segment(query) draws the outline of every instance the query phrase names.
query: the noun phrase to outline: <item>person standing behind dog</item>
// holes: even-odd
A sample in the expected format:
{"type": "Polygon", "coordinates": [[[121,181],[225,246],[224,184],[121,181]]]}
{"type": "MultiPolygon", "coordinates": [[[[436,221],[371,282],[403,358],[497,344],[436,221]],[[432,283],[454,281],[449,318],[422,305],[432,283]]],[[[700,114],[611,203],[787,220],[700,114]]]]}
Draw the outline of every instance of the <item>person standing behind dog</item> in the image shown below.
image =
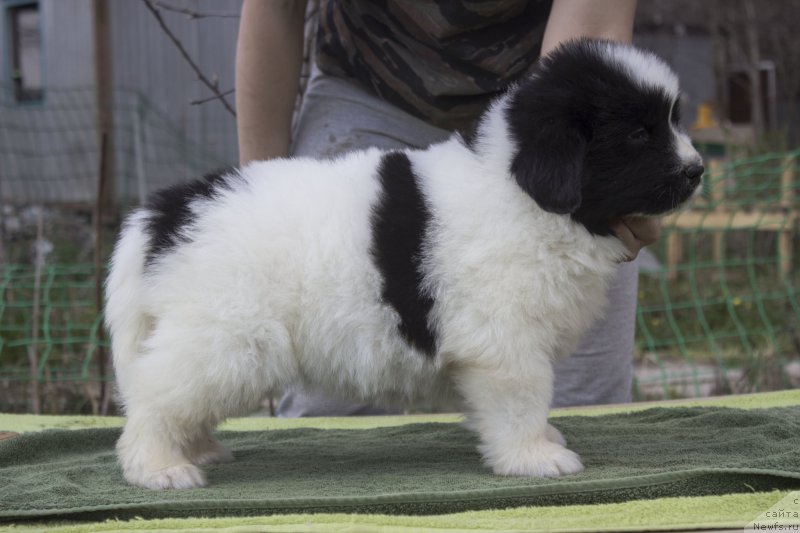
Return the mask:
{"type": "MultiPolygon", "coordinates": [[[[321,0],[314,63],[293,137],[291,124],[302,64],[306,2],[298,0],[243,0],[236,60],[236,94],[240,163],[289,156],[327,157],[372,146],[387,149],[424,146],[447,139],[455,131],[466,132],[487,104],[510,83],[524,75],[539,57],[572,38],[589,37],[631,42],[636,0],[504,0],[493,2],[471,0],[409,1],[321,0]]],[[[620,265],[618,275],[609,290],[609,307],[603,319],[588,333],[575,354],[556,362],[554,406],[620,403],[631,400],[638,265],[634,260],[620,265]]],[[[383,408],[351,403],[310,391],[288,391],[279,404],[278,416],[326,416],[385,413],[383,408]]],[[[656,241],[661,227],[654,219],[631,218],[614,222],[613,229],[630,251],[633,260],[641,248],[656,241]]]]}

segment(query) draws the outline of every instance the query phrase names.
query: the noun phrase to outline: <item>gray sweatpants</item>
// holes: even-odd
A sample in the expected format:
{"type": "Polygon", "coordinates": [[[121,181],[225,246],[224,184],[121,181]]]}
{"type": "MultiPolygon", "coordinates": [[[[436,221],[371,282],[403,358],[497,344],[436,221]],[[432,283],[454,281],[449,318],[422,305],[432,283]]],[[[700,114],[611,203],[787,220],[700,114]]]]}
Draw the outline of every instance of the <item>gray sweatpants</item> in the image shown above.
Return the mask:
{"type": "MultiPolygon", "coordinates": [[[[428,124],[383,101],[347,80],[322,74],[315,70],[307,88],[293,138],[292,153],[297,156],[326,157],[372,146],[388,149],[408,147],[422,147],[447,139],[452,133],[428,124]]],[[[631,400],[638,266],[636,262],[621,264],[609,291],[609,305],[607,311],[586,336],[574,355],[556,362],[554,406],[586,405],[627,402],[631,400]]],[[[286,392],[278,407],[278,415],[284,417],[317,416],[337,416],[386,413],[392,412],[380,407],[357,404],[310,391],[294,390],[286,392]]]]}

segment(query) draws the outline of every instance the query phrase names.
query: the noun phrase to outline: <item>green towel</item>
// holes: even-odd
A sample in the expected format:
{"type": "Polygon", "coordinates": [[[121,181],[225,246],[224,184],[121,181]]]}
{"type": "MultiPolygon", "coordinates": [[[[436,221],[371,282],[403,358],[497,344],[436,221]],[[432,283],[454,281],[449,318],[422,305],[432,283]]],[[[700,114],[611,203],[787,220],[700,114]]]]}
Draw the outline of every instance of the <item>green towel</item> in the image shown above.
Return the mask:
{"type": "Polygon", "coordinates": [[[231,447],[237,460],[233,464],[206,466],[210,487],[192,490],[152,491],[125,485],[115,461],[113,446],[120,433],[118,428],[42,431],[0,441],[0,519],[8,521],[55,519],[78,519],[240,516],[285,513],[353,513],[434,514],[529,505],[566,505],[604,503],[675,496],[692,496],[800,488],[800,411],[796,408],[740,409],[676,407],[594,417],[573,416],[554,419],[588,469],[582,474],[556,479],[506,478],[495,476],[480,463],[475,436],[457,424],[434,423],[352,430],[303,428],[274,431],[220,431],[220,439],[231,447]]]}

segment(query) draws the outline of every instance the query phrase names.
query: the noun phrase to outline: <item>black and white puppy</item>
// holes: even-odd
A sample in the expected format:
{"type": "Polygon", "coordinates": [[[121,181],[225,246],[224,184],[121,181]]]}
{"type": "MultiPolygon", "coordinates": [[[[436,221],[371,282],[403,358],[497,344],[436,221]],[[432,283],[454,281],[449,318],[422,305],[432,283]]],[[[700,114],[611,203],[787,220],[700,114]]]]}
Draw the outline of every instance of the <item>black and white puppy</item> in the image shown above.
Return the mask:
{"type": "Polygon", "coordinates": [[[579,338],[603,310],[607,281],[627,251],[609,229],[609,221],[630,214],[654,216],[673,211],[693,195],[704,171],[699,156],[678,126],[679,87],[675,74],[656,56],[633,47],[604,41],[578,40],[565,45],[538,63],[530,76],[492,104],[469,142],[458,136],[424,150],[362,151],[333,160],[287,159],[252,163],[237,171],[162,191],[128,217],[115,250],[107,286],[107,324],[111,331],[118,388],[128,418],[117,448],[126,480],[149,488],[185,488],[205,485],[200,465],[233,459],[211,433],[224,418],[254,409],[264,397],[293,385],[374,402],[403,402],[453,389],[463,398],[468,423],[481,437],[480,451],[495,474],[553,477],[582,471],[581,461],[547,420],[553,385],[552,359],[572,352],[579,338]]]}

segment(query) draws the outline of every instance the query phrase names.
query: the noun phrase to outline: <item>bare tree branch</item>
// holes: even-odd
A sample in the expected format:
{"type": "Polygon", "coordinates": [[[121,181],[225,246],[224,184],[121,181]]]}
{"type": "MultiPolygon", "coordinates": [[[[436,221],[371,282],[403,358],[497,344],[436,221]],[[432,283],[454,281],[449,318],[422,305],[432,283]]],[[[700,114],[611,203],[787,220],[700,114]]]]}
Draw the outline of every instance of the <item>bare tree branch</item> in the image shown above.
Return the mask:
{"type": "Polygon", "coordinates": [[[200,105],[216,99],[218,99],[231,94],[235,92],[235,89],[230,89],[223,92],[218,95],[211,96],[206,98],[189,101],[191,105],[200,105]]]}
{"type": "Polygon", "coordinates": [[[151,0],[142,0],[146,6],[152,13],[167,36],[173,43],[189,65],[194,71],[200,81],[207,86],[230,114],[236,117],[236,113],[220,91],[216,83],[209,80],[204,74],[185,49],[180,41],[171,31],[165,23],[158,9],[151,0]]]}
{"type": "Polygon", "coordinates": [[[239,18],[239,14],[208,13],[197,12],[186,8],[181,8],[169,5],[161,1],[155,0],[154,4],[159,8],[169,11],[186,15],[188,19],[217,18],[239,18]]]}

